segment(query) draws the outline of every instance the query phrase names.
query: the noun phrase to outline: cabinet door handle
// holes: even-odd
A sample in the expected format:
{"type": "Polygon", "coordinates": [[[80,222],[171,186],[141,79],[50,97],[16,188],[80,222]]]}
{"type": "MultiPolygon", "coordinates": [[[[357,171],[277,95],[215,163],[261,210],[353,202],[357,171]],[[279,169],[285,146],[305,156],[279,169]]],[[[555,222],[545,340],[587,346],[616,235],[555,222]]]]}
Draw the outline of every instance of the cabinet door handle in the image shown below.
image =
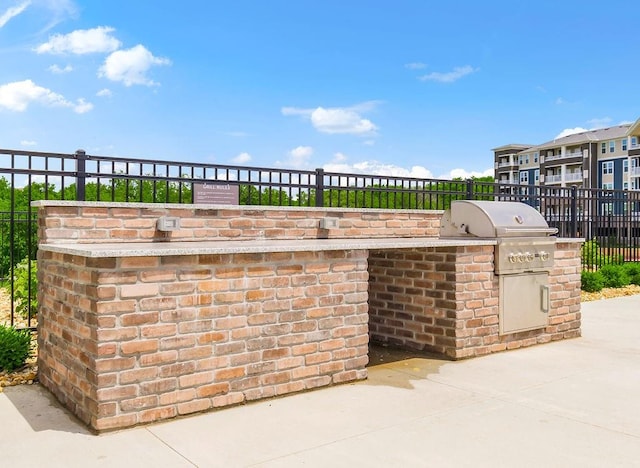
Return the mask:
{"type": "Polygon", "coordinates": [[[548,285],[541,285],[541,308],[544,313],[548,313],[550,308],[550,289],[548,285]]]}

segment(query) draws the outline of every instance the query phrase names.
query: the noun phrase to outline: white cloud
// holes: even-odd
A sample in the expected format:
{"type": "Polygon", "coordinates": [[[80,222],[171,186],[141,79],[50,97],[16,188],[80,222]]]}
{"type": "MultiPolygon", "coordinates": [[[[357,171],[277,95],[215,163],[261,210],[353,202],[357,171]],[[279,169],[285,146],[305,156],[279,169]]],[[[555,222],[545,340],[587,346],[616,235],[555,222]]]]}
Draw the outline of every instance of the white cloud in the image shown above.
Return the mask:
{"type": "Polygon", "coordinates": [[[555,104],[558,105],[562,105],[566,103],[566,102],[563,98],[559,97],[555,100],[555,104]]]}
{"type": "MultiPolygon", "coordinates": [[[[586,122],[589,124],[589,128],[578,127],[572,128],[567,128],[560,132],[554,139],[558,139],[564,137],[574,134],[586,132],[591,130],[595,130],[611,126],[613,120],[609,117],[605,117],[601,118],[594,118],[586,122]]],[[[617,125],[621,125],[633,123],[634,122],[628,122],[622,121],[617,125]]]]}
{"type": "Polygon", "coordinates": [[[37,146],[37,142],[36,141],[28,140],[23,140],[19,142],[21,146],[28,146],[26,147],[33,146],[37,146]]]}
{"type": "Polygon", "coordinates": [[[345,154],[340,152],[336,152],[334,155],[333,162],[334,163],[345,161],[348,159],[346,155],[345,154]]]}
{"type": "Polygon", "coordinates": [[[467,75],[477,72],[479,69],[468,65],[461,67],[455,67],[452,71],[443,73],[441,72],[432,72],[422,76],[418,78],[422,81],[435,81],[445,83],[449,83],[454,82],[467,75]]]}
{"type": "Polygon", "coordinates": [[[338,108],[326,109],[319,107],[312,112],[311,117],[312,125],[321,132],[332,134],[346,133],[351,134],[367,134],[375,131],[377,128],[370,120],[362,118],[357,112],[351,110],[338,108]]]}
{"type": "Polygon", "coordinates": [[[248,153],[247,152],[243,152],[236,156],[232,161],[237,164],[244,164],[249,162],[252,160],[252,156],[248,153]]]}
{"type": "Polygon", "coordinates": [[[376,142],[375,141],[370,139],[371,140],[366,140],[362,142],[363,145],[368,146],[374,146],[376,142]]]}
{"type": "Polygon", "coordinates": [[[24,81],[8,83],[0,86],[0,106],[13,111],[21,112],[26,110],[30,103],[39,103],[46,106],[71,108],[77,113],[85,113],[92,109],[93,105],[84,101],[84,99],[78,99],[76,104],[67,100],[63,96],[48,89],[37,85],[32,80],[24,80],[24,81]]]}
{"type": "Polygon", "coordinates": [[[77,18],[78,14],[78,9],[74,1],[75,0],[38,0],[37,5],[48,10],[49,19],[47,25],[39,32],[42,34],[56,26],[58,24],[70,18],[77,18]]]}
{"type": "Polygon", "coordinates": [[[283,107],[281,110],[282,114],[286,116],[298,115],[309,119],[314,128],[322,133],[333,134],[371,135],[379,128],[368,119],[363,118],[360,114],[373,109],[377,105],[377,101],[369,101],[350,107],[342,107],[330,108],[318,107],[314,109],[304,109],[292,107],[283,107]]]}
{"type": "Polygon", "coordinates": [[[309,146],[299,146],[289,151],[290,161],[293,163],[294,167],[299,167],[303,166],[307,164],[309,159],[313,153],[313,148],[309,146]]]}
{"type": "Polygon", "coordinates": [[[590,126],[591,129],[594,129],[605,128],[611,125],[612,119],[609,117],[604,117],[602,118],[595,118],[588,121],[587,122],[590,126]]]}
{"type": "Polygon", "coordinates": [[[490,168],[483,171],[469,171],[457,168],[435,178],[432,171],[422,166],[413,166],[409,169],[395,165],[382,163],[374,160],[367,161],[363,161],[353,164],[346,164],[339,160],[335,160],[332,162],[324,165],[323,168],[328,172],[334,172],[395,177],[408,177],[422,179],[442,179],[449,180],[457,178],[465,179],[473,177],[494,176],[494,170],[490,168]]]}
{"type": "Polygon", "coordinates": [[[77,30],[65,35],[57,34],[50,37],[49,41],[37,47],[35,51],[40,54],[44,53],[59,54],[70,53],[78,55],[93,53],[106,53],[116,51],[122,43],[110,34],[116,29],[110,27],[102,26],[91,29],[83,30],[77,30]]]}
{"type": "Polygon", "coordinates": [[[570,135],[585,132],[589,130],[581,127],[576,127],[574,128],[567,128],[565,129],[557,135],[554,139],[557,139],[565,137],[570,135]]]}
{"type": "Polygon", "coordinates": [[[69,72],[73,71],[73,67],[71,65],[67,65],[63,68],[62,68],[56,64],[49,66],[48,69],[49,71],[55,74],[60,74],[69,73],[69,72]]]}
{"type": "Polygon", "coordinates": [[[31,1],[27,0],[15,6],[8,8],[0,17],[0,28],[4,27],[11,19],[17,16],[23,12],[31,3],[31,1]]]}
{"type": "Polygon", "coordinates": [[[292,168],[301,169],[308,167],[310,158],[313,154],[314,151],[312,147],[308,146],[299,146],[287,152],[287,159],[283,161],[276,161],[276,165],[280,166],[284,166],[292,168]]]}
{"type": "Polygon", "coordinates": [[[421,62],[413,62],[405,64],[405,68],[415,70],[419,69],[423,69],[427,67],[427,65],[421,62]]]}
{"type": "Polygon", "coordinates": [[[96,93],[96,96],[101,97],[110,97],[112,96],[112,92],[111,90],[107,88],[103,88],[96,93]]]}
{"type": "Polygon", "coordinates": [[[281,113],[286,116],[291,116],[295,115],[304,116],[309,116],[313,109],[305,109],[293,107],[282,107],[281,109],[281,113]]]}
{"type": "Polygon", "coordinates": [[[98,76],[106,78],[113,81],[122,82],[128,87],[136,84],[149,86],[158,85],[145,75],[152,66],[170,65],[171,61],[166,58],[156,57],[142,45],[137,45],[129,50],[118,50],[109,55],[99,70],[98,76]]]}
{"type": "Polygon", "coordinates": [[[250,134],[246,132],[240,131],[232,131],[225,133],[229,136],[236,137],[240,138],[249,136],[250,134]]]}
{"type": "Polygon", "coordinates": [[[391,164],[387,164],[373,160],[369,161],[363,161],[352,164],[346,164],[339,162],[328,163],[323,166],[326,171],[331,172],[337,172],[363,174],[396,177],[434,178],[432,172],[421,166],[414,166],[410,169],[405,168],[391,164]]]}
{"type": "Polygon", "coordinates": [[[481,172],[477,171],[469,171],[459,168],[457,168],[450,171],[449,173],[439,176],[439,178],[450,179],[457,179],[455,178],[464,179],[468,179],[474,177],[478,178],[479,177],[494,176],[494,169],[487,169],[481,172]]]}
{"type": "Polygon", "coordinates": [[[81,114],[88,112],[94,108],[93,104],[85,101],[83,98],[81,98],[77,100],[77,104],[73,106],[74,112],[81,114]]]}

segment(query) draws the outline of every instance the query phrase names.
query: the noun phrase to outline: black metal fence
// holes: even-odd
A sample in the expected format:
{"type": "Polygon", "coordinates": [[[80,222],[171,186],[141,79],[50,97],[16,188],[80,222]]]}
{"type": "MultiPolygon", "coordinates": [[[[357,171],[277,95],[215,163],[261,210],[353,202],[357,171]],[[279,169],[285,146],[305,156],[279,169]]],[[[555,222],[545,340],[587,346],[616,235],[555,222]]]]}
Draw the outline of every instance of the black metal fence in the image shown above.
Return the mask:
{"type": "Polygon", "coordinates": [[[322,169],[306,170],[252,167],[98,156],[89,155],[80,150],[72,154],[35,152],[0,149],[0,276],[10,307],[10,323],[32,328],[36,306],[34,282],[37,241],[36,214],[29,202],[41,199],[164,203],[193,203],[195,184],[218,182],[238,187],[239,203],[245,205],[261,205],[444,210],[449,207],[452,200],[468,199],[524,202],[538,209],[552,227],[556,227],[560,237],[584,237],[588,241],[583,249],[583,268],[595,269],[603,264],[623,261],[639,261],[640,215],[640,191],[587,189],[578,187],[542,186],[497,183],[478,180],[446,180],[328,172],[322,169]]]}

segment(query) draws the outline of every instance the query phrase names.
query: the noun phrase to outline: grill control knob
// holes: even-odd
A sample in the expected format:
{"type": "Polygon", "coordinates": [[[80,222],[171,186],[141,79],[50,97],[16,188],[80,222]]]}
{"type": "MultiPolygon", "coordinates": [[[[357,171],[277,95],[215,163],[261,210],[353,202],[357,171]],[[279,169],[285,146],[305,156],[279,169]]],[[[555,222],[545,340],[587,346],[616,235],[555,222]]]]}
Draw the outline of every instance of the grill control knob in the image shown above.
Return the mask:
{"type": "Polygon", "coordinates": [[[539,253],[539,257],[541,261],[547,261],[549,258],[549,253],[545,251],[540,251],[539,253]]]}
{"type": "Polygon", "coordinates": [[[517,256],[517,260],[519,263],[523,263],[525,260],[524,255],[522,253],[518,253],[517,256]]]}
{"type": "Polygon", "coordinates": [[[516,263],[516,255],[512,253],[511,252],[508,256],[508,259],[510,263],[516,263]]]}
{"type": "Polygon", "coordinates": [[[535,258],[533,254],[529,252],[527,252],[523,255],[525,255],[525,261],[528,262],[532,262],[534,259],[535,258]]]}

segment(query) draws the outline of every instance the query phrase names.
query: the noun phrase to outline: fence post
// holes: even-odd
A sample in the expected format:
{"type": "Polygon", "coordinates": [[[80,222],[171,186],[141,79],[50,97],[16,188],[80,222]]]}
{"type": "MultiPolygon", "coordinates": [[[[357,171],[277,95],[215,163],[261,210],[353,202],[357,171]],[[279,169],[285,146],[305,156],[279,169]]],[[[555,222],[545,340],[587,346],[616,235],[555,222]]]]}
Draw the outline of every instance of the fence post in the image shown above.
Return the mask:
{"type": "Polygon", "coordinates": [[[575,238],[579,236],[577,236],[577,186],[571,186],[571,204],[570,211],[571,209],[570,222],[570,231],[571,237],[575,238]]]}
{"type": "Polygon", "coordinates": [[[75,152],[76,162],[76,201],[85,201],[86,172],[86,153],[83,149],[79,149],[75,152]]]}
{"type": "Polygon", "coordinates": [[[324,207],[324,170],[321,168],[316,168],[315,173],[316,171],[315,198],[315,207],[324,207]]]}
{"type": "Polygon", "coordinates": [[[473,200],[474,198],[474,192],[473,187],[474,189],[473,183],[473,179],[467,179],[466,182],[466,196],[467,200],[473,200]]]}

